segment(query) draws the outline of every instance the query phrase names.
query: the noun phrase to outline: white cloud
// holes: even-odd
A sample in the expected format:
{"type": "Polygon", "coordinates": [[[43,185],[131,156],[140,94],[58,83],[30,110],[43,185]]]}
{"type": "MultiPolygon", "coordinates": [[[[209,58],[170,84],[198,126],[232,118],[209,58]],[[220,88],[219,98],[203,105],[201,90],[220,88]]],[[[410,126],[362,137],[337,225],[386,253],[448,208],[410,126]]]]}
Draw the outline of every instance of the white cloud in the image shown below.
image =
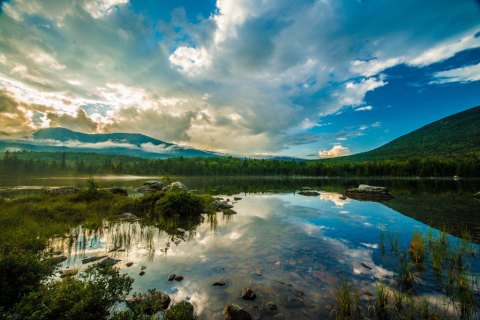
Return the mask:
{"type": "Polygon", "coordinates": [[[480,80],[480,62],[479,64],[466,66],[461,68],[452,69],[444,71],[437,72],[433,75],[435,79],[433,82],[436,83],[464,82],[471,82],[480,80]]]}
{"type": "Polygon", "coordinates": [[[355,109],[355,111],[369,111],[373,110],[373,107],[371,106],[363,106],[365,107],[360,107],[355,109]]]}
{"type": "Polygon", "coordinates": [[[197,48],[186,47],[178,47],[172,55],[170,55],[169,60],[172,64],[180,69],[180,71],[184,72],[189,75],[196,75],[206,68],[211,64],[210,58],[207,52],[204,48],[197,49],[197,48]]]}
{"type": "Polygon", "coordinates": [[[90,0],[83,3],[85,10],[89,12],[93,18],[98,19],[103,17],[109,14],[114,10],[116,6],[126,4],[128,3],[128,0],[90,0]]]}
{"type": "Polygon", "coordinates": [[[346,147],[344,147],[341,145],[335,145],[329,150],[325,150],[319,151],[319,157],[322,158],[332,158],[350,155],[351,154],[350,150],[346,147]]]}

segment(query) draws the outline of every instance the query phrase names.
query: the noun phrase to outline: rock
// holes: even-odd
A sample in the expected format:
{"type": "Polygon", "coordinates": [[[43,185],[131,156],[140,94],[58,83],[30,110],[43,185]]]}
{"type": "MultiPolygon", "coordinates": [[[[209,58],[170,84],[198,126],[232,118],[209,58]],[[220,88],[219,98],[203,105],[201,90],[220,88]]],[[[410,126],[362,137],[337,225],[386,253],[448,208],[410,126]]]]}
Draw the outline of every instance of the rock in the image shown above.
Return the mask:
{"type": "Polygon", "coordinates": [[[231,209],[224,209],[222,210],[224,214],[228,215],[237,214],[237,212],[231,209]]]}
{"type": "Polygon", "coordinates": [[[153,193],[159,191],[161,191],[166,186],[163,182],[152,180],[144,182],[144,185],[136,189],[137,192],[144,193],[153,193]]]}
{"type": "Polygon", "coordinates": [[[139,276],[143,276],[145,273],[146,272],[142,270],[139,274],[139,276]]]}
{"type": "Polygon", "coordinates": [[[304,196],[319,196],[320,194],[320,193],[316,191],[303,190],[297,193],[304,196]]]}
{"type": "Polygon", "coordinates": [[[240,197],[234,197],[234,200],[237,201],[242,200],[242,198],[240,197]]]}
{"type": "Polygon", "coordinates": [[[77,193],[81,190],[80,189],[75,187],[55,187],[53,188],[49,188],[45,189],[45,192],[50,194],[54,194],[69,195],[77,193]]]}
{"type": "Polygon", "coordinates": [[[338,198],[341,200],[345,200],[348,198],[344,195],[342,195],[338,198]]]}
{"type": "Polygon", "coordinates": [[[185,229],[181,228],[177,228],[177,231],[181,233],[185,233],[187,231],[185,229]]]}
{"type": "Polygon", "coordinates": [[[107,257],[107,258],[100,262],[98,265],[102,267],[113,266],[120,262],[121,260],[114,259],[110,257],[107,257]]]}
{"type": "Polygon", "coordinates": [[[252,316],[240,306],[235,304],[230,304],[225,307],[223,311],[224,319],[227,320],[252,320],[252,316]]]}
{"type": "Polygon", "coordinates": [[[267,309],[271,311],[277,310],[278,307],[277,306],[274,302],[270,301],[268,302],[267,302],[265,306],[266,308],[267,309]]]}
{"type": "Polygon", "coordinates": [[[67,256],[63,255],[57,255],[59,256],[54,256],[50,258],[52,262],[54,262],[56,264],[62,263],[64,261],[68,259],[67,256]]]}
{"type": "Polygon", "coordinates": [[[247,288],[243,288],[242,291],[242,296],[241,294],[242,299],[249,300],[254,300],[256,297],[256,295],[251,289],[247,288]]]}
{"type": "Polygon", "coordinates": [[[142,271],[146,269],[148,267],[144,266],[141,266],[141,269],[142,271]]]}
{"type": "Polygon", "coordinates": [[[176,275],[174,274],[172,274],[168,276],[168,281],[172,281],[175,280],[176,275]]]}
{"type": "Polygon", "coordinates": [[[175,280],[179,282],[183,280],[185,278],[181,275],[176,275],[175,278],[175,280]]]}
{"type": "Polygon", "coordinates": [[[61,270],[60,273],[60,277],[70,277],[75,275],[78,274],[78,269],[74,268],[72,268],[70,269],[61,270]]]}
{"type": "Polygon", "coordinates": [[[127,261],[126,266],[129,267],[133,266],[134,263],[132,262],[128,262],[127,261]]]}
{"type": "Polygon", "coordinates": [[[472,196],[475,197],[473,198],[477,198],[480,199],[480,192],[478,192],[472,196]]]}
{"type": "Polygon", "coordinates": [[[126,212],[126,213],[121,214],[116,217],[118,220],[127,221],[132,221],[139,220],[139,218],[134,214],[126,212]]]}
{"type": "Polygon", "coordinates": [[[226,284],[224,279],[223,278],[219,280],[214,282],[212,285],[215,286],[224,286],[226,284]]]}
{"type": "Polygon", "coordinates": [[[263,312],[262,308],[259,307],[255,305],[249,304],[246,304],[241,306],[241,307],[244,311],[248,312],[253,320],[260,320],[262,316],[263,312]]]}
{"type": "Polygon", "coordinates": [[[109,190],[112,194],[124,196],[128,196],[128,194],[127,190],[121,188],[115,187],[114,188],[110,188],[109,190]]]}
{"type": "Polygon", "coordinates": [[[394,197],[390,195],[388,189],[385,187],[372,186],[361,184],[358,188],[354,188],[348,189],[345,193],[345,195],[353,199],[359,200],[363,200],[384,201],[389,200],[394,197]]]}
{"type": "Polygon", "coordinates": [[[212,204],[213,207],[219,210],[229,209],[233,208],[233,205],[230,204],[225,201],[213,201],[212,204]]]}
{"type": "Polygon", "coordinates": [[[82,263],[84,264],[97,261],[103,259],[107,257],[106,255],[101,255],[103,256],[95,256],[82,259],[82,263]]]}
{"type": "Polygon", "coordinates": [[[163,188],[162,190],[165,191],[177,191],[179,190],[188,191],[188,188],[182,183],[177,181],[172,183],[171,183],[163,188]]]}
{"type": "Polygon", "coordinates": [[[165,311],[168,307],[171,301],[170,297],[166,293],[162,291],[158,291],[155,289],[150,289],[144,293],[134,293],[132,297],[126,300],[127,306],[132,309],[136,309],[137,306],[142,308],[145,314],[152,315],[160,311],[165,311]]]}

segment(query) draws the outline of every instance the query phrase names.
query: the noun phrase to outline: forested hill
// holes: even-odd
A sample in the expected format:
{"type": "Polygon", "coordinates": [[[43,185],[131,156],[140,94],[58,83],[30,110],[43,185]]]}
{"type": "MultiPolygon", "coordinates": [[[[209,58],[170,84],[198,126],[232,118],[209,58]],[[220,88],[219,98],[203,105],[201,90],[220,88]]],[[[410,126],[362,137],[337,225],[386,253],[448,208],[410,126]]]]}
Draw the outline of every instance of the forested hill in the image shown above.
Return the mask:
{"type": "Polygon", "coordinates": [[[467,153],[480,153],[480,105],[462,112],[446,117],[398,138],[374,150],[342,158],[344,160],[357,161],[391,159],[404,159],[414,157],[431,157],[458,156],[467,153]]]}

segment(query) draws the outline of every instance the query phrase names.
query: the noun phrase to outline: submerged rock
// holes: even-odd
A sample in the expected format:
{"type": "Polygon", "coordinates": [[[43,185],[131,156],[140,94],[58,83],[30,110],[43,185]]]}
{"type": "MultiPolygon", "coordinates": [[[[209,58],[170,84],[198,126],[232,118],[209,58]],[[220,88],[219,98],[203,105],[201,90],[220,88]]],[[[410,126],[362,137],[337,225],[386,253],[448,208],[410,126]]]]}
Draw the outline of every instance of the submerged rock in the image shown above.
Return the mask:
{"type": "Polygon", "coordinates": [[[217,209],[220,210],[230,209],[233,208],[233,205],[230,204],[225,201],[219,201],[217,200],[212,202],[212,206],[217,209]]]}
{"type": "Polygon", "coordinates": [[[319,192],[315,191],[305,190],[303,190],[297,193],[304,196],[319,196],[320,194],[319,192]]]}
{"type": "Polygon", "coordinates": [[[223,311],[224,319],[227,320],[251,320],[253,319],[251,315],[240,306],[235,304],[230,304],[225,307],[223,311]]]}
{"type": "Polygon", "coordinates": [[[354,188],[348,189],[345,193],[345,195],[353,199],[362,200],[385,201],[390,199],[394,197],[389,194],[389,190],[385,187],[373,186],[362,184],[358,188],[354,188]]]}
{"type": "Polygon", "coordinates": [[[132,262],[128,262],[127,261],[126,266],[129,267],[133,266],[134,263],[132,262]]]}
{"type": "Polygon", "coordinates": [[[228,215],[237,214],[237,212],[231,209],[224,209],[222,210],[224,214],[228,215]]]}
{"type": "Polygon", "coordinates": [[[242,299],[249,300],[254,300],[256,297],[256,295],[251,289],[247,288],[243,288],[242,291],[242,296],[241,294],[242,299]]]}
{"type": "Polygon", "coordinates": [[[152,315],[160,311],[163,311],[167,309],[171,301],[170,297],[166,293],[162,291],[158,291],[155,289],[150,289],[145,293],[134,293],[132,297],[126,300],[126,305],[134,310],[137,306],[141,306],[144,312],[149,315],[152,315]]]}
{"type": "Polygon", "coordinates": [[[54,256],[50,258],[53,263],[57,264],[61,263],[69,258],[66,257],[68,256],[62,255],[57,255],[59,256],[54,256]]]}
{"type": "Polygon", "coordinates": [[[107,257],[107,258],[100,262],[98,265],[103,267],[112,266],[113,266],[120,262],[121,260],[114,259],[110,257],[107,257]]]}
{"type": "Polygon", "coordinates": [[[214,282],[212,285],[215,286],[224,286],[226,284],[224,279],[223,278],[219,280],[214,282]]]}
{"type": "Polygon", "coordinates": [[[101,255],[103,256],[95,256],[82,259],[82,263],[84,264],[97,261],[103,259],[107,257],[106,255],[101,255]]]}
{"type": "Polygon", "coordinates": [[[60,277],[70,277],[75,275],[78,274],[78,269],[74,268],[72,268],[70,269],[61,270],[60,273],[60,277]]]}
{"type": "Polygon", "coordinates": [[[168,276],[168,281],[172,281],[175,280],[176,274],[172,274],[168,276]]]}

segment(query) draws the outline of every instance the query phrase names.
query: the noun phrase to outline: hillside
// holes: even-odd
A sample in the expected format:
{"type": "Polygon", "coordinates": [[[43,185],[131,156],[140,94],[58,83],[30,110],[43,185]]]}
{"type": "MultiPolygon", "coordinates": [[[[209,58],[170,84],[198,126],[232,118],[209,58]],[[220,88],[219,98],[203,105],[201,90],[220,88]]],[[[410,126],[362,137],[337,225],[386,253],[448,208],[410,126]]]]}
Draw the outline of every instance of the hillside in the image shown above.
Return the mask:
{"type": "Polygon", "coordinates": [[[458,156],[467,153],[480,153],[480,105],[462,112],[449,116],[425,126],[398,138],[374,150],[346,157],[336,158],[340,160],[357,161],[391,159],[403,159],[413,157],[417,157],[458,156]]]}
{"type": "Polygon", "coordinates": [[[0,138],[0,151],[12,150],[17,151],[56,152],[76,152],[95,153],[111,155],[125,155],[135,157],[148,158],[155,159],[177,157],[217,157],[221,155],[215,153],[181,146],[156,139],[141,134],[131,133],[87,134],[73,131],[63,128],[48,128],[35,131],[31,138],[17,139],[0,138]]]}

